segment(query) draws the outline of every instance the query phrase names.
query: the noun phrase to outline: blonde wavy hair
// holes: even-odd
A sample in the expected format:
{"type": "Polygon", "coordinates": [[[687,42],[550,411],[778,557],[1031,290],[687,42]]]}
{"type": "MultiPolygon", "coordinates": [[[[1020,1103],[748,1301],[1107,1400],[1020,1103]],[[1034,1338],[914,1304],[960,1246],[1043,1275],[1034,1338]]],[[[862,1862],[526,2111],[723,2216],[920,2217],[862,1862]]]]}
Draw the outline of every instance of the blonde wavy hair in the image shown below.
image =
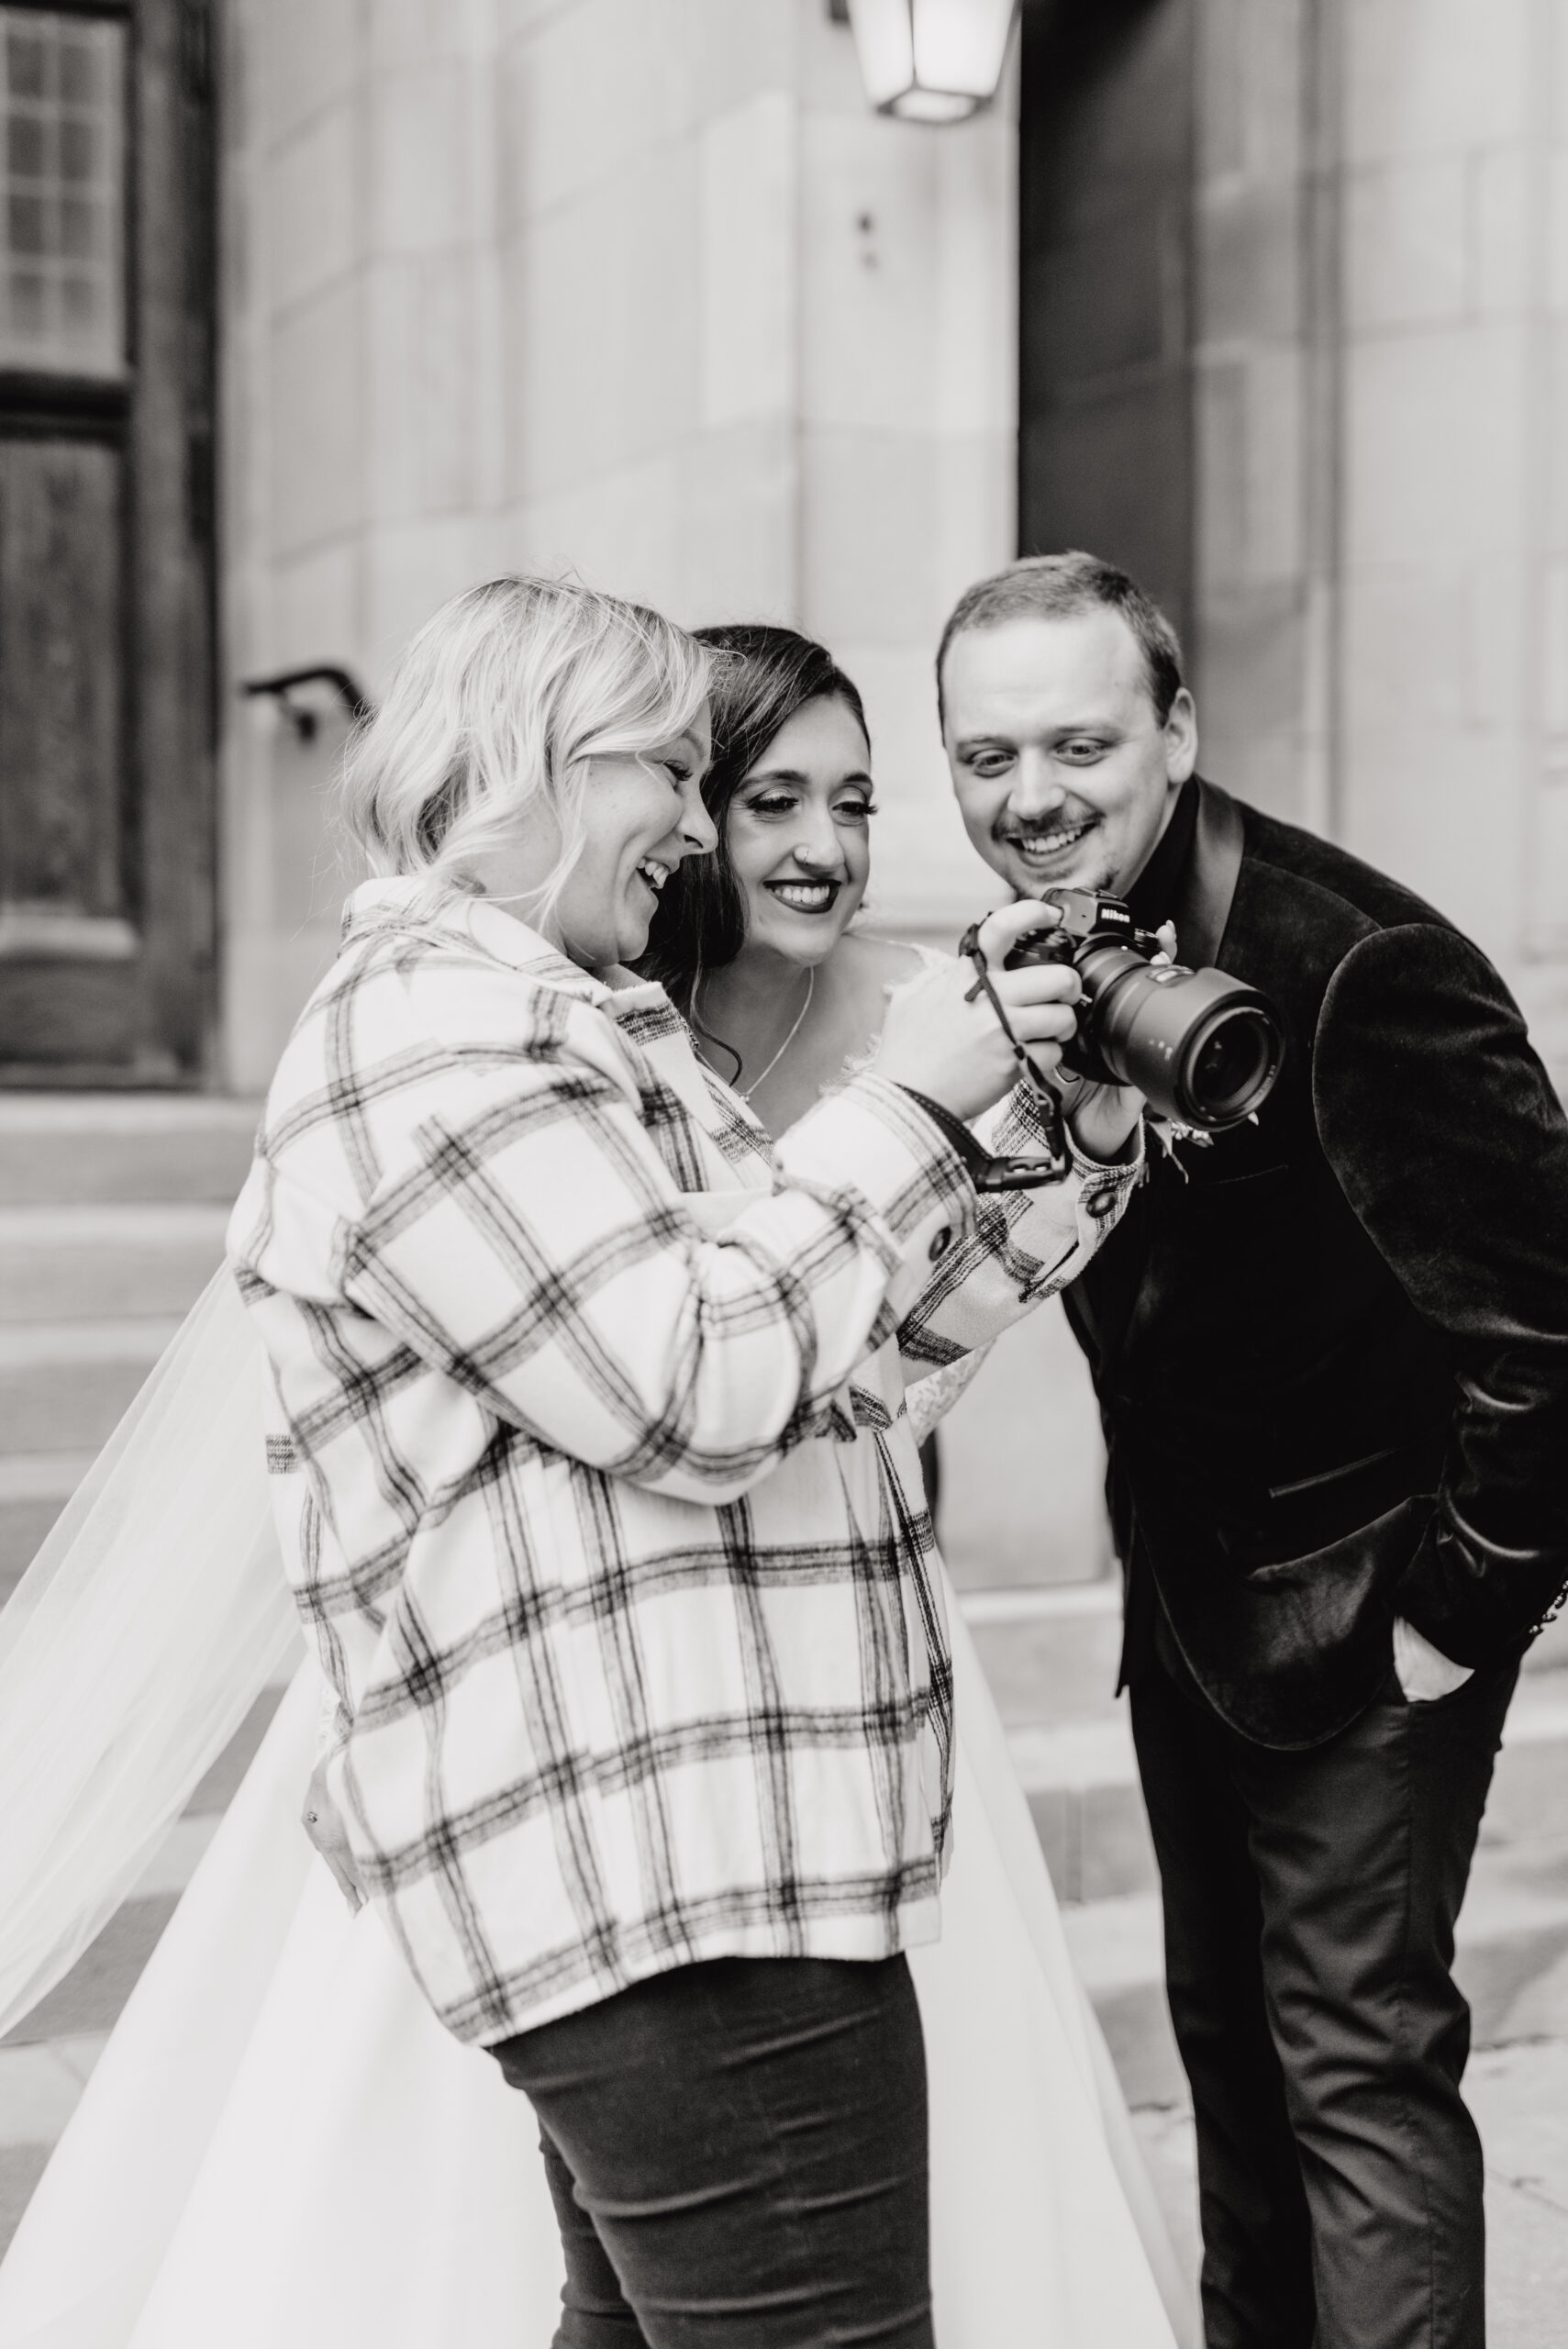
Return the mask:
{"type": "Polygon", "coordinates": [[[695,724],[708,693],[708,654],[695,640],[652,610],[569,582],[508,575],[462,592],[439,608],[404,650],[381,707],[349,747],[341,780],[339,815],[345,832],[378,874],[422,877],[427,907],[465,886],[464,866],[476,852],[506,838],[536,801],[554,814],[563,846],[553,873],[528,907],[530,920],[547,919],[584,843],[588,762],[598,755],[641,756],[695,724]]]}

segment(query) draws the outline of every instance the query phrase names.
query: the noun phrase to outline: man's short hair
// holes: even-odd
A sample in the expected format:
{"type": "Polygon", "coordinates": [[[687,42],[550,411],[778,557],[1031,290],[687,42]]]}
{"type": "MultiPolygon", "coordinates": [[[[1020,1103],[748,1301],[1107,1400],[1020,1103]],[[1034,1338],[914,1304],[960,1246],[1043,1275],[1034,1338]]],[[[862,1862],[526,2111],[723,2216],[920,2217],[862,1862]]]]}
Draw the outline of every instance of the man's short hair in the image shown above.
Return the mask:
{"type": "Polygon", "coordinates": [[[1160,607],[1125,572],[1084,551],[1023,558],[968,588],[956,604],[944,628],[935,659],[939,718],[945,723],[942,680],[946,655],[958,635],[1026,618],[1053,619],[1073,616],[1102,607],[1117,611],[1130,629],[1142,654],[1149,691],[1158,721],[1162,727],[1184,682],[1182,650],[1175,629],[1160,607]]]}

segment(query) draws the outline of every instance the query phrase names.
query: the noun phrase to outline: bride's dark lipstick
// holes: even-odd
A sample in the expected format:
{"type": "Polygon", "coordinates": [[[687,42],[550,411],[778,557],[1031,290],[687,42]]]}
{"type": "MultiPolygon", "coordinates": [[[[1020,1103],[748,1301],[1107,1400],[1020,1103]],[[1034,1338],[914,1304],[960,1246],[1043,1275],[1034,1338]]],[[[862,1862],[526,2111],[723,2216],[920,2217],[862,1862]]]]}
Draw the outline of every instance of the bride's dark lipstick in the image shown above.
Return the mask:
{"type": "Polygon", "coordinates": [[[786,877],[765,882],[763,885],[792,910],[810,915],[825,913],[831,909],[843,885],[838,880],[797,878],[786,877]],[[808,895],[810,902],[800,902],[785,892],[799,892],[808,895]]]}

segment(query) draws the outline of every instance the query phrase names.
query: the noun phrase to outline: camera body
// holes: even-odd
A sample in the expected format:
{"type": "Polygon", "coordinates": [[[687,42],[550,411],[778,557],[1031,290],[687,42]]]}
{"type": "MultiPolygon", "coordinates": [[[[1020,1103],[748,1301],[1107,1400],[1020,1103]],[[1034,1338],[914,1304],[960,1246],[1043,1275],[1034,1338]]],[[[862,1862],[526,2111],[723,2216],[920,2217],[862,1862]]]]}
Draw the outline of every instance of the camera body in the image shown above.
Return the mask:
{"type": "MultiPolygon", "coordinates": [[[[1107,1085],[1123,1082],[1105,1062],[1095,1041],[1094,998],[1084,977],[1086,965],[1098,969],[1098,952],[1109,948],[1131,953],[1153,972],[1154,958],[1162,951],[1156,934],[1138,928],[1125,901],[1103,892],[1063,886],[1043,893],[1040,902],[1056,907],[1061,916],[1060,926],[1024,940],[1006,959],[1007,969],[1051,964],[1077,965],[1084,991],[1078,1006],[1078,1034],[1073,1043],[1063,1049],[1062,1063],[1074,1076],[1107,1085]]],[[[1161,965],[1173,976],[1178,966],[1161,965]]]]}
{"type": "Polygon", "coordinates": [[[1009,970],[1051,963],[1074,966],[1082,987],[1075,1040],[1063,1051],[1062,1064],[1070,1073],[1092,1082],[1137,1085],[1158,1114],[1203,1130],[1220,1130],[1253,1115],[1273,1088],[1284,1057],[1284,1035],[1279,1014],[1264,995],[1213,967],[1197,970],[1154,960],[1162,952],[1158,936],[1138,928],[1125,901],[1105,893],[1065,886],[1041,894],[1060,913],[1060,926],[1022,941],[1006,959],[1009,970]]]}

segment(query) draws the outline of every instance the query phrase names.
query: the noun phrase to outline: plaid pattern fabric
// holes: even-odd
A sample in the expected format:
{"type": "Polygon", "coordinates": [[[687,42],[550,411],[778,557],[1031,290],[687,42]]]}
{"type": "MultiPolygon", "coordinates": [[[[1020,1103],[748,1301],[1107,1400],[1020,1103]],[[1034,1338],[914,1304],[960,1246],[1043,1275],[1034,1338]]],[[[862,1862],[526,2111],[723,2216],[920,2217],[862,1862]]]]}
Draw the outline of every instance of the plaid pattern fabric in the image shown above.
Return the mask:
{"type": "Polygon", "coordinates": [[[1137,1170],[1089,1170],[1060,1188],[980,1206],[951,1145],[900,1088],[861,1074],[773,1147],[745,1108],[695,1056],[684,1026],[657,986],[605,987],[482,899],[416,921],[406,884],[374,884],[351,900],[346,944],[285,1048],[230,1235],[230,1258],[272,1367],[269,1456],[291,1581],[339,1707],[329,1780],[368,1889],[439,2016],[463,2040],[499,2040],[673,1965],[729,1954],[880,1957],[935,1934],[950,1798],[951,1674],[934,1547],[903,1399],[900,1341],[927,1364],[987,1337],[1088,1259],[1137,1170]]]}

